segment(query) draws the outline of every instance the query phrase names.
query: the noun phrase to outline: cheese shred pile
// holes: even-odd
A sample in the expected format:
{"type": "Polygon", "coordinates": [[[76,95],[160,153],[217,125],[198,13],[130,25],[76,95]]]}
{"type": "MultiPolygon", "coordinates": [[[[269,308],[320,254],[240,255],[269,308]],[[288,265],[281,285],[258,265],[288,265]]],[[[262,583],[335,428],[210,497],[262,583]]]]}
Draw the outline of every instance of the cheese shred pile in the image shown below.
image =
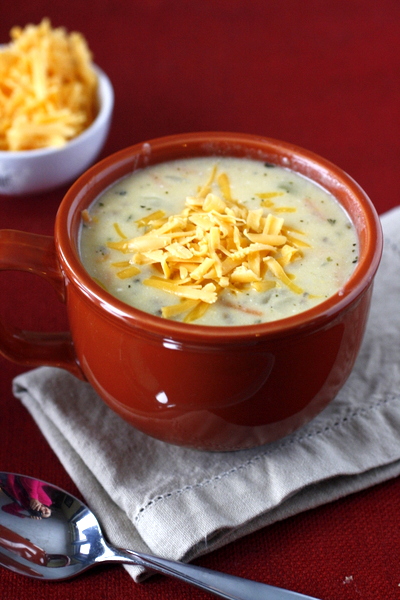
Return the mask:
{"type": "Polygon", "coordinates": [[[11,42],[0,50],[0,150],[20,151],[49,147],[59,147],[78,135],[92,123],[97,113],[97,76],[92,65],[92,57],[85,39],[80,33],[75,32],[67,33],[64,28],[52,28],[49,19],[43,19],[39,25],[28,25],[23,29],[15,27],[10,31],[11,42]]]}
{"type": "MultiPolygon", "coordinates": [[[[241,203],[232,197],[229,179],[225,172],[218,175],[215,166],[208,182],[198,190],[197,194],[186,198],[185,207],[181,214],[166,217],[163,211],[159,210],[137,221],[137,225],[145,230],[143,235],[128,240],[116,223],[115,230],[121,239],[116,242],[108,242],[108,247],[130,255],[129,260],[113,263],[118,277],[125,279],[139,274],[143,265],[153,265],[155,274],[144,280],[143,284],[162,290],[176,296],[179,302],[162,308],[162,316],[166,318],[181,317],[184,322],[191,322],[199,319],[226,289],[236,294],[251,289],[262,292],[283,284],[296,294],[300,294],[304,291],[295,284],[293,275],[286,272],[285,267],[302,256],[302,248],[309,246],[301,237],[304,232],[291,230],[284,225],[284,219],[269,212],[263,207],[266,197],[260,194],[261,207],[250,211],[241,203]],[[218,194],[212,193],[213,183],[218,186],[218,194]]],[[[268,206],[271,206],[273,194],[268,194],[268,206]]]]}

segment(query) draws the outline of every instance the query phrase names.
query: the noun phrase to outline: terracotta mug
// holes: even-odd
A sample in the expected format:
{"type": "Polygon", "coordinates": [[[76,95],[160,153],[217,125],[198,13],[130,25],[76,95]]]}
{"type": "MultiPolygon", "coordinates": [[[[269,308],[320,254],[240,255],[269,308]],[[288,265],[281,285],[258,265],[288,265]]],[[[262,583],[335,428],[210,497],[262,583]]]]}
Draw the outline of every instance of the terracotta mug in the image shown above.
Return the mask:
{"type": "Polygon", "coordinates": [[[57,334],[11,330],[3,323],[0,330],[0,350],[9,359],[29,366],[50,365],[64,368],[83,380],[87,380],[110,407],[139,430],[164,441],[198,449],[221,451],[249,448],[279,439],[309,421],[334,398],[349,376],[358,353],[367,321],[373,281],[382,253],[382,235],[379,219],[371,202],[359,186],[339,168],[310,152],[286,143],[252,135],[207,132],[170,136],[135,145],[106,158],[85,172],[66,193],[57,213],[54,238],[7,230],[0,231],[0,268],[32,271],[50,282],[67,308],[70,332],[57,334]],[[115,181],[137,169],[163,161],[205,155],[222,155],[252,158],[285,167],[308,177],[332,193],[350,215],[358,234],[360,249],[358,266],[342,290],[311,310],[277,321],[247,326],[209,327],[170,321],[135,309],[108,294],[87,273],[80,261],[78,238],[82,210],[88,207],[101,192],[115,181]]]}

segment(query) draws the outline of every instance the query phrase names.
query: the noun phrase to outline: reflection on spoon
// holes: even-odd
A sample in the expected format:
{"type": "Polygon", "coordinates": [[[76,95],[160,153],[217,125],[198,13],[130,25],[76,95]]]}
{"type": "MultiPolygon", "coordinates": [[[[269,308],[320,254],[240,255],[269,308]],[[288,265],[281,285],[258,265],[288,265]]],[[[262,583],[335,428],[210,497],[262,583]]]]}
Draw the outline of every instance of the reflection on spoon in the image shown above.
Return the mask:
{"type": "Polygon", "coordinates": [[[149,570],[177,578],[227,600],[317,600],[309,596],[191,565],[152,556],[133,551],[113,548],[105,540],[96,517],[80,500],[57,487],[40,480],[16,474],[0,472],[0,565],[24,575],[45,580],[59,580],[73,577],[94,565],[104,562],[111,562],[140,565],[149,570]]]}

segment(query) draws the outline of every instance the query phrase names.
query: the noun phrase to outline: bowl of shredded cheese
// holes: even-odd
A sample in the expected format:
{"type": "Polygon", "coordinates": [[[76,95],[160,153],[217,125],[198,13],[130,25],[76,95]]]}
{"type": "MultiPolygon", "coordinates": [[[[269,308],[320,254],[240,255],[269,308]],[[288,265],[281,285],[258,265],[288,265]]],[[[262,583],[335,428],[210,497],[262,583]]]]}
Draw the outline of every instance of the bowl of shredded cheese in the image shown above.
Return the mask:
{"type": "Polygon", "coordinates": [[[24,28],[15,27],[10,31],[11,43],[0,47],[0,196],[12,196],[42,193],[71,182],[89,167],[97,158],[107,138],[112,116],[114,101],[113,87],[108,77],[92,60],[92,55],[84,36],[77,32],[67,32],[63,27],[53,28],[47,18],[38,25],[28,25],[24,28]]]}

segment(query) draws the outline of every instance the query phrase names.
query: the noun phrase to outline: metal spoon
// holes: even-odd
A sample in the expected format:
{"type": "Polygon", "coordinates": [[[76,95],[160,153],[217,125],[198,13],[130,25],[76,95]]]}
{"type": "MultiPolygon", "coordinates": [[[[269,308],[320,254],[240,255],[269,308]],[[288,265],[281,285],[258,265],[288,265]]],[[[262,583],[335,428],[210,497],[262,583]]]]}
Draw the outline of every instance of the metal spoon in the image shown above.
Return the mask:
{"type": "Polygon", "coordinates": [[[59,580],[72,577],[99,563],[111,562],[140,565],[147,569],[177,578],[227,600],[318,600],[299,593],[187,564],[139,553],[131,550],[115,549],[106,542],[95,515],[78,499],[60,488],[40,480],[11,473],[0,472],[0,529],[0,564],[8,569],[27,576],[44,580],[59,580]]]}

